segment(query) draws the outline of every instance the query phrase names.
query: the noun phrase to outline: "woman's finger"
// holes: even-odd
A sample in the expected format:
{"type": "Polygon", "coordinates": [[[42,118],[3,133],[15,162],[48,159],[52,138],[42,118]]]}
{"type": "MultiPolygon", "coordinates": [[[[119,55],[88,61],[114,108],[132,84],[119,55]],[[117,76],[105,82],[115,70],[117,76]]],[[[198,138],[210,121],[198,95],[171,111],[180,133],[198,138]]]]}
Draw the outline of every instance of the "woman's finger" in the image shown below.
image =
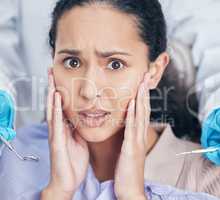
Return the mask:
{"type": "Polygon", "coordinates": [[[67,146],[67,134],[71,135],[66,131],[70,131],[65,125],[63,114],[61,98],[61,96],[59,92],[55,92],[54,99],[53,119],[52,124],[53,129],[52,131],[51,150],[51,160],[52,166],[57,170],[54,170],[61,173],[67,169],[69,170],[70,166],[71,166],[69,158],[69,154],[67,146]]]}
{"type": "Polygon", "coordinates": [[[144,141],[148,141],[145,139],[147,139],[147,135],[150,122],[151,107],[150,104],[150,90],[149,85],[150,75],[149,73],[145,75],[144,86],[145,90],[143,98],[144,105],[145,115],[145,119],[144,117],[145,123],[144,137],[144,141]]]}
{"type": "Polygon", "coordinates": [[[68,121],[65,115],[65,113],[63,113],[63,117],[64,129],[64,133],[66,134],[66,138],[67,142],[71,142],[70,143],[75,145],[76,143],[74,136],[74,132],[75,132],[74,128],[69,120],[68,121]]]}
{"type": "Polygon", "coordinates": [[[77,132],[75,135],[76,142],[86,149],[88,149],[87,143],[77,132]]]}
{"type": "Polygon", "coordinates": [[[51,70],[51,68],[48,72],[48,88],[47,105],[47,118],[49,133],[49,141],[51,141],[52,137],[51,132],[52,134],[52,125],[53,115],[54,99],[54,95],[55,89],[53,77],[51,70]]]}
{"type": "Polygon", "coordinates": [[[127,141],[132,141],[134,136],[133,137],[134,131],[134,127],[135,111],[135,99],[132,99],[129,103],[126,119],[126,123],[124,135],[124,140],[127,141]]]}
{"type": "Polygon", "coordinates": [[[144,97],[145,93],[144,89],[144,82],[142,82],[139,87],[137,95],[136,112],[135,118],[136,130],[136,135],[135,137],[139,145],[142,140],[143,142],[144,136],[143,138],[145,126],[145,116],[144,101],[144,97]]]}
{"type": "Polygon", "coordinates": [[[65,134],[63,134],[64,128],[62,108],[61,101],[61,97],[59,93],[60,92],[55,92],[55,106],[53,110],[53,135],[52,137],[53,143],[56,147],[57,148],[63,148],[65,145],[65,134]]]}
{"type": "Polygon", "coordinates": [[[138,144],[144,144],[145,139],[146,137],[149,124],[149,116],[150,118],[149,112],[150,114],[149,107],[150,109],[149,101],[150,103],[149,94],[149,89],[148,85],[150,76],[149,76],[148,72],[144,77],[144,81],[140,84],[137,96],[136,113],[135,117],[136,129],[136,138],[138,142],[138,144]]]}

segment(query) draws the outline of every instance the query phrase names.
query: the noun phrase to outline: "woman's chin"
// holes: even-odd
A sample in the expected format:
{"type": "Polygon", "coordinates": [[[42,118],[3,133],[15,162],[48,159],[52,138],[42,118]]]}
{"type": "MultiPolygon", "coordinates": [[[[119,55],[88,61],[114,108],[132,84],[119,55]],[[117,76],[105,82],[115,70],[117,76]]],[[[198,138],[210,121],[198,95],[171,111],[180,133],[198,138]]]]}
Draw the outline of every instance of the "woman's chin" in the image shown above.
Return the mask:
{"type": "Polygon", "coordinates": [[[79,133],[82,138],[88,142],[102,142],[108,139],[113,133],[112,133],[105,129],[101,128],[82,128],[78,129],[77,127],[77,132],[79,133]]]}
{"type": "Polygon", "coordinates": [[[98,142],[102,142],[107,140],[111,137],[121,129],[122,124],[115,124],[111,123],[112,121],[110,117],[105,117],[107,118],[103,121],[97,121],[95,124],[94,121],[86,121],[83,119],[76,119],[72,120],[72,123],[76,125],[75,128],[76,130],[82,138],[88,142],[94,142],[94,143],[98,142]]]}

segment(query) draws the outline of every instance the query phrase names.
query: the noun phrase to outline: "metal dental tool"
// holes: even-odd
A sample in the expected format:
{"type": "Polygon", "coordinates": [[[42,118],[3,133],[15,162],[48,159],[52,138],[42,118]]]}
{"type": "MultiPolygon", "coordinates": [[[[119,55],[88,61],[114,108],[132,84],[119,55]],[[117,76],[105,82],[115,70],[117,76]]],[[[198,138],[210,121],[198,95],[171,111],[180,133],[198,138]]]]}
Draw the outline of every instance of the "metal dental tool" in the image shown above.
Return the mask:
{"type": "Polygon", "coordinates": [[[1,146],[1,142],[7,146],[9,150],[13,152],[20,160],[25,161],[39,161],[40,158],[32,155],[27,156],[23,156],[19,154],[9,141],[10,141],[15,138],[16,134],[13,127],[15,115],[14,103],[12,98],[11,98],[10,94],[3,90],[0,90],[0,144],[1,146]]]}
{"type": "Polygon", "coordinates": [[[34,161],[38,162],[39,160],[39,158],[35,156],[31,155],[32,156],[23,156],[18,153],[15,149],[8,141],[4,139],[4,137],[0,135],[0,140],[7,146],[9,150],[15,153],[15,154],[20,160],[25,161],[34,161]]]}
{"type": "Polygon", "coordinates": [[[220,151],[220,148],[218,147],[209,147],[211,148],[204,149],[200,149],[187,152],[183,152],[175,155],[178,156],[184,155],[195,154],[208,153],[212,153],[215,152],[220,151]]]}

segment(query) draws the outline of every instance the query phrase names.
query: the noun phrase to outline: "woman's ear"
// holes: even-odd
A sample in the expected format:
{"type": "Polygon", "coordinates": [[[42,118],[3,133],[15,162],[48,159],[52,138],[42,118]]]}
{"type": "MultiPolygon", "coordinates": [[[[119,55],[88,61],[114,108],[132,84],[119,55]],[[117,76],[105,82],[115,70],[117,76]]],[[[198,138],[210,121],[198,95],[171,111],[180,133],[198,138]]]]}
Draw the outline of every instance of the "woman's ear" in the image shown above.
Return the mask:
{"type": "Polygon", "coordinates": [[[160,81],[165,70],[170,60],[168,53],[164,52],[165,53],[160,54],[155,61],[150,63],[149,74],[150,72],[151,77],[149,81],[149,88],[151,89],[155,89],[160,81]]]}

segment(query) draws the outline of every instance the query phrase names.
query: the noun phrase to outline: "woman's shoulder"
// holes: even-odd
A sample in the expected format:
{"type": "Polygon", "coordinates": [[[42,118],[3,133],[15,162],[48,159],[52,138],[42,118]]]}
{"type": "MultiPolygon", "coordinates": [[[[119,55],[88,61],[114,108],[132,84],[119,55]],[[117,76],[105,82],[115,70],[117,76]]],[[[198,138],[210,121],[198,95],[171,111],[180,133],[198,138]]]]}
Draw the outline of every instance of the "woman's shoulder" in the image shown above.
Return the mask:
{"type": "Polygon", "coordinates": [[[165,143],[165,147],[170,149],[176,154],[184,152],[191,151],[196,149],[200,149],[201,147],[202,146],[198,143],[196,143],[186,139],[187,138],[179,138],[174,134],[173,130],[170,125],[166,125],[163,130],[158,143],[165,143]]]}
{"type": "MultiPolygon", "coordinates": [[[[192,154],[190,155],[184,155],[184,157],[182,157],[183,163],[182,169],[179,178],[178,177],[177,187],[187,190],[195,192],[203,192],[208,193],[215,196],[220,197],[220,167],[217,166],[203,156],[203,154],[192,154]]],[[[180,152],[177,153],[192,151],[193,150],[200,149],[202,148],[200,144],[196,143],[184,139],[180,139],[175,137],[175,143],[177,148],[180,152]]]]}
{"type": "Polygon", "coordinates": [[[201,147],[201,145],[197,143],[192,142],[186,139],[184,139],[176,138],[176,142],[178,146],[179,145],[182,149],[182,150],[187,151],[191,151],[196,149],[200,149],[201,147]]]}

